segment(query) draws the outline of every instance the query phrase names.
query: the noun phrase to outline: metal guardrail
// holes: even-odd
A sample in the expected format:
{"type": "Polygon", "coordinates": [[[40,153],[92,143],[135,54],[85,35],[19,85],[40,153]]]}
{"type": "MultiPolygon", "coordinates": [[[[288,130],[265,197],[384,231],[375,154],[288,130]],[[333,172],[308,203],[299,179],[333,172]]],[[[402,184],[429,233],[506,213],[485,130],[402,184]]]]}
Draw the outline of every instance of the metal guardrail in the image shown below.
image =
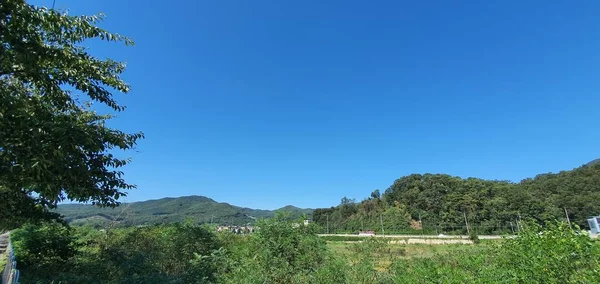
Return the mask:
{"type": "Polygon", "coordinates": [[[8,254],[8,258],[2,274],[2,284],[17,284],[19,279],[19,271],[17,270],[17,266],[16,261],[12,247],[12,245],[9,240],[6,253],[8,254]]]}

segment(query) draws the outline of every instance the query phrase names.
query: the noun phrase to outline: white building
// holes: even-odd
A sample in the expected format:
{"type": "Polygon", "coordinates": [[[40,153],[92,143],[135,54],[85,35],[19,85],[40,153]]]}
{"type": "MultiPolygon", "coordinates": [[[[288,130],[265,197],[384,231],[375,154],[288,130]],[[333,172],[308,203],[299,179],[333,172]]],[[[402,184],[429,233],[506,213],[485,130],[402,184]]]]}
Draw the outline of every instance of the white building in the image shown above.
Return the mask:
{"type": "Polygon", "coordinates": [[[587,219],[590,230],[592,234],[599,234],[600,232],[600,216],[597,216],[587,219]]]}

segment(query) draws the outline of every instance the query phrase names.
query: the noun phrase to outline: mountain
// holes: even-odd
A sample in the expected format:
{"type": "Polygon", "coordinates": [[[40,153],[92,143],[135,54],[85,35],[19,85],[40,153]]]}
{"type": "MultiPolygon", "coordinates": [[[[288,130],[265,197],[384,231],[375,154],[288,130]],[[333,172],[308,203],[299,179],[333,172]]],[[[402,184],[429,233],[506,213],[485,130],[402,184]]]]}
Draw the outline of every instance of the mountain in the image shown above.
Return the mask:
{"type": "Polygon", "coordinates": [[[175,198],[167,198],[122,204],[116,208],[102,208],[85,204],[67,204],[59,205],[56,211],[65,217],[68,222],[76,225],[87,224],[101,227],[110,224],[117,226],[129,226],[164,223],[182,222],[189,218],[197,223],[207,223],[237,225],[245,225],[249,223],[253,223],[256,219],[274,216],[276,211],[289,211],[292,217],[298,217],[304,214],[311,214],[313,209],[303,209],[292,206],[287,206],[273,211],[253,209],[235,206],[227,203],[221,203],[204,196],[188,196],[175,198]]]}
{"type": "Polygon", "coordinates": [[[594,160],[586,164],[585,166],[589,166],[593,165],[600,164],[600,158],[595,160],[594,160]]]}
{"type": "Polygon", "coordinates": [[[311,215],[313,211],[313,209],[305,209],[296,207],[291,205],[287,205],[287,206],[274,210],[274,212],[281,212],[283,211],[291,213],[292,216],[298,216],[307,215],[311,215]]]}

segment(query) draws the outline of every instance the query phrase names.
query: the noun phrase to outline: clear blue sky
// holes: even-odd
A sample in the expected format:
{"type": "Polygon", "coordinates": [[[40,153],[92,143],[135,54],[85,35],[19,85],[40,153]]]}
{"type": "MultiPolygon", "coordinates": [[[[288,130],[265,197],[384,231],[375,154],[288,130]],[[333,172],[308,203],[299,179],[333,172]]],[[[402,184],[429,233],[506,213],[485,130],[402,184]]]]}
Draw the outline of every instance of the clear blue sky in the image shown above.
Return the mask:
{"type": "MultiPolygon", "coordinates": [[[[362,199],[375,189],[385,190],[396,178],[413,173],[445,173],[459,176],[518,181],[536,174],[574,168],[600,156],[600,26],[598,1],[256,1],[134,1],[112,0],[94,1],[56,0],[56,8],[68,8],[72,14],[106,13],[102,27],[133,38],[137,46],[129,48],[113,44],[86,43],[96,55],[126,61],[129,67],[124,77],[133,87],[130,95],[116,97],[129,108],[111,124],[129,131],[143,130],[148,137],[141,142],[132,164],[125,169],[127,180],[140,186],[125,199],[131,201],[189,195],[203,195],[239,206],[272,209],[291,204],[302,207],[326,207],[338,204],[342,196],[362,199]]],[[[52,6],[52,0],[32,1],[52,6]]]]}

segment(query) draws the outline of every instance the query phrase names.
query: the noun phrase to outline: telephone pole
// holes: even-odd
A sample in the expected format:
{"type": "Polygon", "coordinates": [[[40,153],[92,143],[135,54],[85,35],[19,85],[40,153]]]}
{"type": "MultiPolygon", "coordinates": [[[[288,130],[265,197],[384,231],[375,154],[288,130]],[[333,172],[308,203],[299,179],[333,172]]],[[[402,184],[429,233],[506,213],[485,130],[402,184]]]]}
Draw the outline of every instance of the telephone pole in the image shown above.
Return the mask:
{"type": "Polygon", "coordinates": [[[382,230],[382,233],[385,237],[385,233],[382,219],[382,214],[380,214],[380,222],[382,230]]]}
{"type": "Polygon", "coordinates": [[[329,217],[328,213],[326,216],[327,218],[327,234],[329,234],[329,223],[328,218],[329,220],[328,216],[329,217]]]}
{"type": "Polygon", "coordinates": [[[422,222],[420,212],[419,214],[419,224],[421,227],[421,234],[424,235],[424,228],[422,222]]]}
{"type": "Polygon", "coordinates": [[[465,211],[463,211],[463,213],[465,221],[467,231],[468,235],[470,235],[470,231],[469,226],[466,215],[465,211]]]}
{"type": "Polygon", "coordinates": [[[566,207],[564,207],[565,214],[567,218],[568,223],[570,228],[572,228],[570,220],[566,207]]]}

